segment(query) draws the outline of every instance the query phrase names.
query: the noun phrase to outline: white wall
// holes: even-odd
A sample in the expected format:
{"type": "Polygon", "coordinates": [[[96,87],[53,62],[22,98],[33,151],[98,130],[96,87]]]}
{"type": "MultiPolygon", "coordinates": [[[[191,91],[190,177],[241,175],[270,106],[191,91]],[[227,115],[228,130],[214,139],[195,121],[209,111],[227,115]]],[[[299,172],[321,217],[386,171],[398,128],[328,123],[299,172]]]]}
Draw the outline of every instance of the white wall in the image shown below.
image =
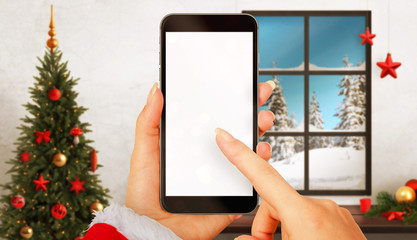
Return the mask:
{"type": "MultiPolygon", "coordinates": [[[[166,14],[174,12],[215,13],[241,12],[241,10],[367,10],[367,4],[372,12],[372,29],[377,35],[372,53],[372,84],[373,144],[372,153],[373,159],[372,174],[373,198],[379,190],[387,190],[393,192],[411,178],[417,178],[417,99],[415,95],[417,91],[417,46],[415,38],[417,34],[417,19],[414,12],[417,7],[417,1],[409,0],[395,1],[391,0],[391,16],[387,17],[387,1],[375,0],[366,1],[304,0],[266,0],[260,1],[238,0],[233,1],[217,0],[206,1],[186,0],[171,1],[167,0],[114,1],[106,0],[99,1],[87,0],[55,1],[48,0],[36,1],[24,1],[0,0],[0,183],[10,181],[10,175],[4,175],[10,167],[4,162],[14,157],[14,143],[20,133],[15,127],[22,123],[18,120],[27,114],[21,105],[30,101],[28,89],[34,82],[32,76],[37,74],[35,67],[37,63],[36,56],[43,56],[49,23],[49,6],[52,2],[55,7],[55,20],[58,40],[73,76],[82,78],[76,89],[79,93],[78,103],[90,109],[81,119],[91,123],[93,132],[85,136],[96,141],[94,145],[100,152],[97,158],[105,167],[98,171],[105,187],[109,187],[115,201],[124,203],[129,167],[130,156],[133,146],[135,121],[146,100],[146,96],[153,83],[158,80],[158,40],[160,19],[166,14]],[[379,78],[380,70],[376,65],[376,61],[384,61],[388,50],[388,19],[390,19],[390,48],[394,61],[400,61],[404,64],[398,69],[399,78],[395,80],[388,77],[384,79],[379,78]]],[[[338,203],[358,204],[358,197],[333,197],[338,203]]]]}

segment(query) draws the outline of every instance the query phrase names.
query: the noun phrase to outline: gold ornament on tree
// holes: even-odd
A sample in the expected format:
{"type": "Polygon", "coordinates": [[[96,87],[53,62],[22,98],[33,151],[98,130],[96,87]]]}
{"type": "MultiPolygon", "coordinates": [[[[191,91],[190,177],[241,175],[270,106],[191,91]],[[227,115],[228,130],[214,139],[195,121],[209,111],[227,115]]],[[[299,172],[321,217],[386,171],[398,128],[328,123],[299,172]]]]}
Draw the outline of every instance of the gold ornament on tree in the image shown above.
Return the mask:
{"type": "Polygon", "coordinates": [[[33,234],[33,230],[32,228],[28,226],[25,226],[21,228],[19,234],[20,232],[20,236],[25,239],[29,239],[31,238],[33,234]]]}
{"type": "Polygon", "coordinates": [[[54,52],[54,47],[55,49],[58,45],[58,41],[53,37],[56,35],[56,31],[54,30],[55,26],[53,16],[53,5],[51,5],[51,17],[50,26],[49,24],[50,29],[48,33],[48,34],[50,37],[51,38],[47,40],[47,45],[51,50],[51,52],[54,52]]]}
{"type": "Polygon", "coordinates": [[[53,160],[53,164],[57,166],[58,167],[62,167],[66,164],[67,160],[67,158],[64,154],[60,153],[58,153],[54,155],[53,160]]]}
{"type": "Polygon", "coordinates": [[[401,186],[397,191],[395,196],[398,203],[414,203],[416,199],[416,194],[413,188],[406,186],[401,186]]]}
{"type": "Polygon", "coordinates": [[[93,203],[92,204],[90,208],[90,212],[93,213],[96,211],[103,211],[104,207],[103,204],[101,204],[98,200],[93,203]]]}

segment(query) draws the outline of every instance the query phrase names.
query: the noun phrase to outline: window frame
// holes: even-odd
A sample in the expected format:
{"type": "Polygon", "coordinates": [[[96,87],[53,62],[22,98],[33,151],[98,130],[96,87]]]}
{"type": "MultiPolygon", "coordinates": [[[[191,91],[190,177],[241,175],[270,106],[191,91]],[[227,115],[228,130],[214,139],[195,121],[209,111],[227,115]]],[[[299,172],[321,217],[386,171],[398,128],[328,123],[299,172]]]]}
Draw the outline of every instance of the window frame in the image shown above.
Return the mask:
{"type": "Polygon", "coordinates": [[[266,132],[263,136],[270,137],[301,136],[304,137],[304,190],[298,190],[299,193],[305,195],[337,195],[341,196],[346,195],[371,195],[372,186],[371,183],[371,121],[371,72],[371,66],[372,62],[371,55],[371,46],[366,43],[365,50],[365,60],[366,66],[365,70],[309,70],[309,30],[310,26],[309,21],[311,17],[321,16],[325,17],[344,16],[361,16],[365,17],[365,23],[371,32],[371,11],[256,11],[244,10],[243,13],[252,15],[256,18],[258,16],[273,16],[304,17],[304,70],[265,70],[259,69],[259,75],[297,75],[304,76],[304,131],[284,131],[286,132],[270,131],[266,132]],[[366,96],[365,131],[361,132],[349,131],[331,131],[309,132],[309,102],[310,98],[309,91],[309,80],[310,75],[365,75],[366,79],[366,96]],[[318,136],[358,136],[365,137],[365,189],[351,190],[336,190],[332,189],[326,190],[311,190],[309,186],[309,137],[316,137],[318,136]]]}

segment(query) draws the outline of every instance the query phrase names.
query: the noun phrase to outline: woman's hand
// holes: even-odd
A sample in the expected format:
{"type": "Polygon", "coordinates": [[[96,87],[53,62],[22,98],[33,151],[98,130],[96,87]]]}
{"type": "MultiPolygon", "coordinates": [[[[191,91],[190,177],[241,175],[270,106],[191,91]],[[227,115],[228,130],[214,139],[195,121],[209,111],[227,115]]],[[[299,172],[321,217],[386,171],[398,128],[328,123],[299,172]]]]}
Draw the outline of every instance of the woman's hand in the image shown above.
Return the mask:
{"type": "Polygon", "coordinates": [[[263,199],[254,220],[252,227],[252,236],[240,236],[238,240],[272,239],[279,222],[281,221],[281,225],[282,239],[298,239],[303,240],[307,239],[312,240],[317,239],[321,240],[330,239],[347,240],[362,239],[366,239],[360,229],[347,209],[339,207],[335,202],[329,200],[304,197],[297,193],[282,177],[273,167],[238,140],[224,130],[220,129],[216,129],[216,140],[219,147],[224,154],[252,183],[259,194],[263,199]]]}
{"type": "MultiPolygon", "coordinates": [[[[163,210],[160,205],[160,159],[159,136],[159,127],[162,110],[164,102],[162,93],[155,83],[151,90],[147,99],[147,103],[137,119],[136,128],[135,146],[132,154],[126,202],[126,206],[132,209],[137,213],[154,219],[165,226],[169,228],[176,234],[183,239],[212,239],[217,235],[236,218],[236,215],[194,215],[172,214],[163,210]]],[[[260,136],[273,125],[274,115],[268,111],[260,111],[258,124],[260,136]]],[[[259,84],[259,104],[261,105],[269,98],[275,85],[271,80],[270,82],[259,84]]],[[[271,148],[268,143],[259,143],[257,147],[257,151],[261,157],[267,160],[271,157],[271,148]]]]}

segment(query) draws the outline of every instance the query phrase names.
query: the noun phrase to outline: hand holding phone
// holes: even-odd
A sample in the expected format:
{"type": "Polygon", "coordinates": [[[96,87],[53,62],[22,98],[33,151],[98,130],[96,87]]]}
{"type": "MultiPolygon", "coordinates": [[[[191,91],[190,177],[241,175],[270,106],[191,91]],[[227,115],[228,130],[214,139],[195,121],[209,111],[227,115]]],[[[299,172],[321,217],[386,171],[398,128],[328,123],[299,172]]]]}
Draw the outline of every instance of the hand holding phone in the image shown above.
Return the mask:
{"type": "MultiPolygon", "coordinates": [[[[235,219],[237,215],[189,215],[168,213],[161,208],[159,187],[160,183],[159,173],[160,169],[159,127],[164,100],[162,93],[155,83],[149,93],[146,105],[140,113],[136,123],[136,130],[135,143],[131,159],[129,178],[126,201],[126,206],[132,209],[138,214],[147,216],[157,221],[170,229],[182,239],[212,239],[216,236],[235,219]]],[[[267,111],[260,111],[258,115],[259,121],[259,133],[262,134],[270,128],[273,124],[273,115],[267,111]]],[[[272,92],[272,87],[266,83],[261,83],[259,86],[259,104],[261,105],[268,99],[272,92]]],[[[270,159],[270,147],[268,143],[258,143],[257,154],[266,160],[270,159]]],[[[215,142],[215,134],[213,128],[212,133],[212,141],[215,142]]]]}

